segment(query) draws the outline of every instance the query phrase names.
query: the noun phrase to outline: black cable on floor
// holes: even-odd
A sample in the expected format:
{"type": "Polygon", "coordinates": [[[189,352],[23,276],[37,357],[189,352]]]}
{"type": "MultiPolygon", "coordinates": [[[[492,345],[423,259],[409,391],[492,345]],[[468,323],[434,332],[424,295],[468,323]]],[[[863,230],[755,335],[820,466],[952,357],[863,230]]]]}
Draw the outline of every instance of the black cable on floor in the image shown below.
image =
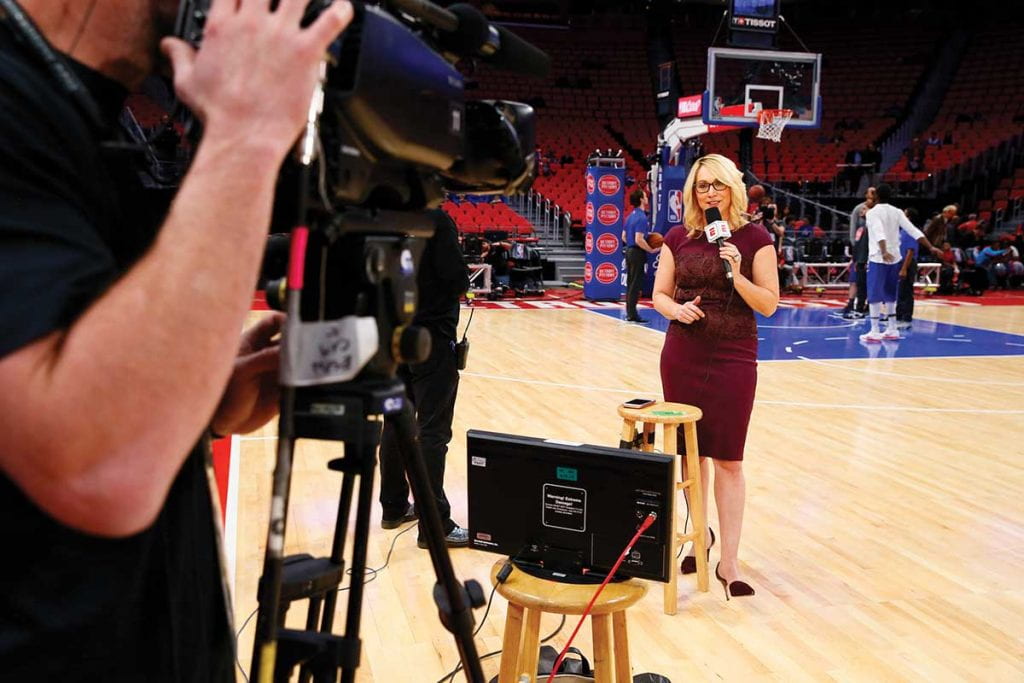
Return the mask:
{"type": "MultiPolygon", "coordinates": [[[[364,577],[370,577],[364,581],[362,585],[366,585],[377,578],[377,574],[388,567],[394,549],[397,542],[398,538],[417,527],[417,524],[410,524],[407,528],[396,534],[392,541],[382,566],[375,568],[366,568],[364,577]]],[[[250,683],[247,673],[243,668],[238,658],[238,639],[251,619],[255,616],[259,608],[258,606],[247,617],[237,632],[235,638],[236,664],[246,683],[250,683]]],[[[337,592],[342,592],[350,589],[351,583],[350,586],[338,587],[337,592]]],[[[345,572],[351,577],[351,568],[345,572]]]]}

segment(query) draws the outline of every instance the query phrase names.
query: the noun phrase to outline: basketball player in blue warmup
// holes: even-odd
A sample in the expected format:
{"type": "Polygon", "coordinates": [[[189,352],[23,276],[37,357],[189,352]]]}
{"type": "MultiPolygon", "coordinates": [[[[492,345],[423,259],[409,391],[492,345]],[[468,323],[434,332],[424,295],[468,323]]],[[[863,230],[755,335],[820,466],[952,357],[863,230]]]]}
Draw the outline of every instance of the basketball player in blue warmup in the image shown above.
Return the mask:
{"type": "Polygon", "coordinates": [[[868,301],[871,330],[859,336],[861,341],[873,343],[900,338],[895,319],[895,305],[898,295],[900,268],[900,229],[905,230],[911,237],[938,257],[941,253],[906,216],[903,211],[891,205],[892,189],[888,184],[882,184],[877,187],[878,203],[869,210],[866,217],[869,236],[869,254],[867,276],[868,301]],[[885,324],[884,332],[879,328],[884,320],[885,324]]]}

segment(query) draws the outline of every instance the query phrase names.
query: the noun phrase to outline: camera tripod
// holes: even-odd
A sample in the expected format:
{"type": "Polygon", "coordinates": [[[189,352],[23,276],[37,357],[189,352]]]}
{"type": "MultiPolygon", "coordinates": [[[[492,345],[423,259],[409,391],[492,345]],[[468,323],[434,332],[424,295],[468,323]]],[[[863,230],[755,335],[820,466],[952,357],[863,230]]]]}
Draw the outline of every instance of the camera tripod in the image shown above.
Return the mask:
{"type": "MultiPolygon", "coordinates": [[[[273,479],[271,509],[263,571],[258,590],[258,610],[250,680],[262,682],[288,681],[297,665],[301,682],[334,683],[340,670],[342,683],[354,683],[362,645],[359,636],[374,476],[383,420],[394,426],[400,454],[417,506],[437,581],[433,593],[442,624],[453,634],[469,682],[485,682],[472,635],[474,622],[471,609],[485,604],[483,590],[476,581],[457,582],[445,543],[445,535],[419,448],[414,410],[394,372],[398,361],[423,357],[422,339],[408,323],[412,313],[404,294],[413,269],[405,237],[372,235],[345,236],[340,245],[306,243],[306,235],[293,233],[287,304],[289,322],[301,320],[303,271],[294,264],[311,263],[314,273],[310,280],[331,285],[329,271],[364,274],[357,296],[343,290],[344,307],[353,302],[381,343],[374,343],[366,366],[360,360],[359,335],[340,323],[317,330],[314,343],[296,342],[303,349],[288,351],[288,334],[298,328],[286,326],[282,349],[282,377],[312,368],[316,377],[296,382],[283,381],[276,464],[273,479]],[[329,557],[283,554],[295,442],[302,437],[345,442],[344,456],[328,462],[328,469],[344,473],[329,557]],[[345,573],[344,550],[353,495],[357,500],[350,567],[350,583],[344,635],[332,634],[338,591],[345,573]],[[302,600],[309,600],[304,630],[283,628],[290,604],[302,600]],[[351,381],[322,382],[336,368],[364,367],[351,381]],[[294,358],[310,348],[317,361],[301,364],[294,358]],[[327,256],[328,250],[341,254],[338,263],[327,256]],[[322,258],[306,258],[320,249],[322,258]],[[289,372],[288,365],[303,365],[289,372]],[[340,348],[346,355],[331,354],[340,348]]],[[[316,307],[336,315],[339,309],[317,302],[316,307]]]]}

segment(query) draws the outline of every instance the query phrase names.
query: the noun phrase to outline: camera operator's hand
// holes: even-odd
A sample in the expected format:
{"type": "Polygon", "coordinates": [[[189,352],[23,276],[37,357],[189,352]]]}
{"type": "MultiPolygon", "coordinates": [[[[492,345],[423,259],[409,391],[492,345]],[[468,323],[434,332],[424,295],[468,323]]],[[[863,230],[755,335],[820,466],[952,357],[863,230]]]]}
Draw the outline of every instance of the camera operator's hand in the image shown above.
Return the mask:
{"type": "Polygon", "coordinates": [[[277,336],[283,325],[286,316],[282,313],[274,313],[263,318],[243,333],[233,371],[220,403],[211,422],[211,429],[216,434],[247,433],[260,427],[277,414],[280,394],[278,380],[279,357],[280,351],[277,336]]]}
{"type": "Polygon", "coordinates": [[[277,11],[270,11],[270,0],[213,0],[199,51],[178,38],[165,38],[160,46],[173,64],[175,90],[181,99],[204,123],[206,137],[234,145],[261,146],[281,159],[297,138],[306,120],[311,97],[318,80],[319,65],[328,46],[349,23],[353,15],[352,5],[346,0],[336,0],[306,29],[299,27],[307,0],[279,0],[277,11]]]}

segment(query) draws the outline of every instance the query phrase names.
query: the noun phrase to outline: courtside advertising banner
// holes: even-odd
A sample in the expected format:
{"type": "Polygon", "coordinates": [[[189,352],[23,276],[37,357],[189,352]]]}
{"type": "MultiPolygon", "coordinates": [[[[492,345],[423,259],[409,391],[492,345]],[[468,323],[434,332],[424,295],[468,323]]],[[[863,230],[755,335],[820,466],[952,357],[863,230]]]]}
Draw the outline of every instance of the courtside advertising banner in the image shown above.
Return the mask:
{"type": "Polygon", "coordinates": [[[586,260],[584,268],[584,297],[589,300],[618,301],[623,293],[620,277],[623,259],[621,236],[624,218],[623,213],[625,170],[620,168],[591,167],[586,170],[586,200],[584,221],[586,227],[585,244],[586,260]]]}
{"type": "MultiPolygon", "coordinates": [[[[672,228],[683,224],[683,187],[689,170],[689,166],[660,165],[659,170],[657,212],[653,219],[653,231],[666,235],[672,228]]],[[[654,280],[658,265],[660,255],[660,251],[649,256],[642,291],[642,296],[650,296],[653,290],[654,280]]]]}

